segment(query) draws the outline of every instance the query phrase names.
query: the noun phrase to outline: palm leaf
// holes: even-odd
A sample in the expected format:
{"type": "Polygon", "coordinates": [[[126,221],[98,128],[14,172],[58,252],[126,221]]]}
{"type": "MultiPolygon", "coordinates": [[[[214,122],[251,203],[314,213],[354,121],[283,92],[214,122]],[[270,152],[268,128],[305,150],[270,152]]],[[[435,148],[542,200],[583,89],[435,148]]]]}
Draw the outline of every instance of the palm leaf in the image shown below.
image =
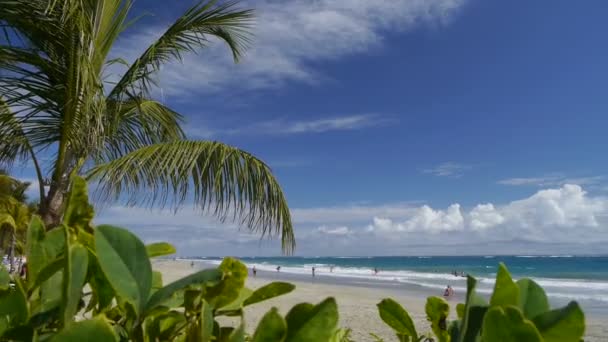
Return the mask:
{"type": "Polygon", "coordinates": [[[173,59],[180,60],[184,52],[193,52],[209,43],[209,37],[215,37],[225,42],[229,47],[236,62],[240,58],[249,41],[249,34],[247,29],[250,25],[253,18],[253,12],[249,10],[240,10],[236,8],[238,1],[232,1],[220,4],[215,0],[201,2],[191,8],[170,27],[164,33],[158,40],[151,44],[131,66],[117,83],[109,95],[110,98],[128,97],[128,94],[147,94],[151,84],[154,84],[151,76],[158,71],[161,65],[173,59]]]}
{"type": "Polygon", "coordinates": [[[195,202],[205,211],[209,211],[222,220],[231,217],[246,225],[250,230],[269,236],[281,234],[283,252],[290,253],[295,246],[290,214],[282,190],[267,165],[248,153],[218,142],[196,141],[177,141],[147,146],[104,164],[95,167],[88,173],[89,179],[100,181],[100,193],[107,199],[118,199],[119,194],[131,194],[128,199],[129,204],[140,203],[149,206],[169,204],[176,208],[185,202],[189,193],[193,194],[195,202]]]}

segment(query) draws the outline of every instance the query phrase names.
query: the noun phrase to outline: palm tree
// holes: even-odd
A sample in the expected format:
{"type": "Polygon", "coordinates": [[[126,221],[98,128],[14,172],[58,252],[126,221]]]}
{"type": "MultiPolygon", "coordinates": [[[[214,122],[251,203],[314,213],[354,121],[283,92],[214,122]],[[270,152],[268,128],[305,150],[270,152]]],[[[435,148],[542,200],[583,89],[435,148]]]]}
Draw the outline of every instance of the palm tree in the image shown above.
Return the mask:
{"type": "Polygon", "coordinates": [[[7,252],[10,263],[10,272],[13,272],[15,268],[15,253],[23,254],[23,250],[26,232],[31,216],[32,211],[30,206],[26,204],[27,198],[25,192],[31,183],[23,182],[9,176],[4,170],[0,170],[0,247],[3,251],[2,256],[7,252]]]}
{"type": "Polygon", "coordinates": [[[192,198],[199,207],[222,220],[232,218],[263,236],[280,234],[284,252],[290,253],[295,245],[290,214],[282,191],[268,166],[251,154],[219,142],[187,140],[181,126],[184,117],[152,97],[155,77],[162,64],[179,59],[184,54],[207,46],[212,37],[224,42],[231,52],[234,60],[238,61],[250,40],[250,28],[253,18],[253,11],[240,9],[237,2],[204,1],[193,6],[179,18],[130,65],[120,58],[109,58],[111,48],[130,22],[131,0],[0,0],[0,24],[5,33],[0,35],[0,164],[10,165],[18,160],[31,160],[36,170],[40,196],[39,213],[48,227],[56,226],[61,218],[71,175],[78,174],[97,184],[97,192],[103,200],[125,200],[132,205],[138,204],[154,207],[166,205],[177,208],[192,198]],[[109,82],[104,72],[108,66],[116,63],[127,64],[127,70],[118,81],[109,82]],[[40,161],[52,157],[46,166],[40,161]]]}

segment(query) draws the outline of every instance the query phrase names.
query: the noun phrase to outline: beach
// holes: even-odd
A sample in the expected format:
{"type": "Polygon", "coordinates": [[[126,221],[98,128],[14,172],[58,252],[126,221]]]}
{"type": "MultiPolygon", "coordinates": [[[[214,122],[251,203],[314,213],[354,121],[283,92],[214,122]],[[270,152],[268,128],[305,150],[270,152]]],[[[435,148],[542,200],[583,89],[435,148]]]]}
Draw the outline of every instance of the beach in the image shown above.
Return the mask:
{"type": "MultiPolygon", "coordinates": [[[[274,281],[286,281],[296,285],[296,289],[291,293],[245,308],[245,323],[247,332],[252,333],[262,316],[272,307],[277,307],[284,316],[292,306],[302,302],[317,303],[328,297],[334,297],[338,304],[340,315],[340,327],[352,329],[351,337],[355,341],[375,341],[368,333],[373,333],[387,341],[395,340],[394,333],[380,320],[376,306],[383,298],[391,298],[399,302],[410,314],[416,325],[419,334],[430,332],[430,327],[425,317],[424,308],[427,296],[440,295],[439,291],[425,290],[405,290],[401,287],[386,285],[382,286],[372,282],[354,279],[329,277],[321,275],[316,277],[290,274],[281,272],[258,271],[257,277],[249,276],[246,283],[247,288],[255,289],[274,281]]],[[[191,260],[155,260],[152,267],[163,274],[163,283],[167,284],[191,273],[207,267],[215,267],[212,263],[197,261],[191,267],[191,260]]],[[[605,341],[608,336],[605,316],[587,314],[587,329],[585,341],[605,341]]],[[[455,316],[455,305],[462,301],[463,294],[458,293],[450,301],[452,316],[455,316]]]]}

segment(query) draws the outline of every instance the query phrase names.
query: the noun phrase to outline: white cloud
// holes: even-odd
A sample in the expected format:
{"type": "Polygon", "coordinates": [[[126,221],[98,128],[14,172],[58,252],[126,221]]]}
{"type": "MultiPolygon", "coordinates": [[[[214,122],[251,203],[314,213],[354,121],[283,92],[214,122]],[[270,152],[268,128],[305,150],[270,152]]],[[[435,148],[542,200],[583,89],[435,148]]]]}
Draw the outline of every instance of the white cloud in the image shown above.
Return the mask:
{"type": "Polygon", "coordinates": [[[551,174],[536,177],[520,177],[504,179],[498,181],[498,184],[514,186],[531,186],[544,187],[561,186],[565,184],[590,185],[595,185],[605,180],[604,176],[573,177],[568,177],[559,173],[551,174]]]}
{"type": "MultiPolygon", "coordinates": [[[[353,205],[319,208],[293,208],[292,213],[298,246],[297,253],[307,255],[355,255],[434,254],[457,253],[461,254],[482,253],[525,253],[526,249],[544,253],[590,253],[602,251],[602,244],[608,243],[608,198],[590,195],[579,185],[568,184],[558,188],[540,190],[528,197],[502,204],[484,203],[466,209],[457,204],[453,204],[444,209],[413,203],[402,203],[379,205],[353,205]]],[[[105,209],[95,221],[99,223],[111,223],[131,228],[148,242],[166,240],[175,243],[181,255],[277,255],[281,249],[278,241],[260,241],[259,237],[236,224],[222,223],[191,210],[181,210],[176,216],[170,211],[151,211],[139,208],[127,208],[116,206],[105,209]]]]}
{"type": "Polygon", "coordinates": [[[305,134],[323,133],[333,131],[347,131],[382,125],[392,121],[391,120],[374,114],[362,114],[360,115],[341,116],[327,117],[310,120],[291,121],[283,119],[278,119],[266,121],[229,129],[212,129],[207,126],[201,126],[198,124],[188,124],[185,130],[189,137],[206,139],[223,135],[282,135],[305,134]]]}
{"type": "Polygon", "coordinates": [[[473,166],[464,164],[451,162],[446,162],[435,166],[435,167],[423,170],[421,171],[424,173],[430,174],[441,177],[460,177],[463,175],[464,171],[469,170],[473,166]]]}
{"type": "MultiPolygon", "coordinates": [[[[240,64],[234,65],[225,46],[214,44],[198,55],[186,55],[181,65],[176,63],[165,66],[161,74],[161,84],[165,95],[179,97],[190,97],[202,92],[208,92],[231,86],[253,89],[279,86],[286,81],[318,82],[324,78],[313,66],[315,62],[334,59],[365,52],[382,46],[386,32],[403,32],[422,26],[433,26],[446,24],[464,3],[464,0],[380,0],[376,1],[358,0],[341,1],[333,0],[294,0],[283,2],[266,0],[255,2],[256,13],[255,38],[253,44],[240,64]]],[[[168,23],[159,24],[129,34],[121,39],[113,55],[133,60],[156,38],[166,29],[168,23]]]]}
{"type": "Polygon", "coordinates": [[[437,233],[445,231],[453,231],[462,230],[464,226],[464,219],[460,210],[460,204],[452,204],[445,210],[435,210],[426,205],[419,208],[408,218],[404,221],[400,223],[395,223],[392,219],[375,217],[373,220],[373,224],[369,230],[375,230],[376,228],[382,231],[414,232],[419,231],[433,233],[437,233]]]}

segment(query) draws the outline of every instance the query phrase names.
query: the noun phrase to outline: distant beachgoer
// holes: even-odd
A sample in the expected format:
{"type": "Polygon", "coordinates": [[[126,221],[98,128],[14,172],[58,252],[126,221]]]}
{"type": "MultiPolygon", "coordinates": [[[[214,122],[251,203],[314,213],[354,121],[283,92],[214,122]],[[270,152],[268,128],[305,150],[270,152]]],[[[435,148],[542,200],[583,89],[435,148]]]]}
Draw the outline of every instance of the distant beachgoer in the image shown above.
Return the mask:
{"type": "Polygon", "coordinates": [[[315,267],[312,267],[312,277],[315,277],[315,267]]]}
{"type": "Polygon", "coordinates": [[[257,271],[256,267],[254,266],[253,265],[252,272],[254,277],[256,277],[257,271]]]}
{"type": "Polygon", "coordinates": [[[191,265],[192,268],[194,266],[194,262],[192,261],[190,265],[191,265]]]}
{"type": "Polygon", "coordinates": [[[444,291],[444,294],[443,294],[445,298],[449,298],[451,296],[451,292],[450,289],[451,289],[449,285],[448,284],[444,291]]]}
{"type": "Polygon", "coordinates": [[[281,266],[277,266],[276,270],[278,271],[276,272],[280,272],[281,266]]]}
{"type": "Polygon", "coordinates": [[[333,270],[334,266],[330,266],[330,273],[333,273],[333,270]]]}
{"type": "Polygon", "coordinates": [[[375,266],[374,271],[374,275],[377,275],[378,274],[378,270],[375,266]]]}

